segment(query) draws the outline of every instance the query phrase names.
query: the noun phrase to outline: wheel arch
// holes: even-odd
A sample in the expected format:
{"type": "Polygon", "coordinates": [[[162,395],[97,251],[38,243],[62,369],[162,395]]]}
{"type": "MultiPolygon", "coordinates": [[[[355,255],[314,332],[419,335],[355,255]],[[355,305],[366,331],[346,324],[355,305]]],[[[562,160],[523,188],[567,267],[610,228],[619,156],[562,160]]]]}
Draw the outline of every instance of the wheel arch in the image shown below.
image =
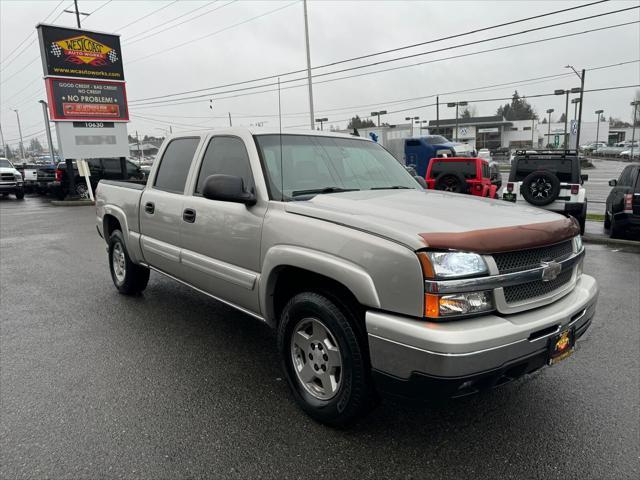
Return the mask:
{"type": "Polygon", "coordinates": [[[297,293],[306,290],[325,291],[345,303],[348,308],[361,308],[365,306],[380,308],[380,301],[373,280],[364,269],[344,259],[328,254],[300,247],[288,246],[278,246],[272,248],[267,254],[263,263],[263,272],[260,284],[260,302],[263,315],[268,324],[274,327],[278,324],[279,315],[287,300],[297,293]]]}

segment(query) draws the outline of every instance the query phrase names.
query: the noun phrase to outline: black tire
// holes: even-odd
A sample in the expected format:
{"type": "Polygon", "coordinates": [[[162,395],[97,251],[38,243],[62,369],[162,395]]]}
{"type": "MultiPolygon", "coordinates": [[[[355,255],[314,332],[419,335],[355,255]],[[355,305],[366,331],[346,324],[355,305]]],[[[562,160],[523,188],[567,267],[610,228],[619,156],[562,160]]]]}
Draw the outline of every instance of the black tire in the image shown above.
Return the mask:
{"type": "Polygon", "coordinates": [[[584,235],[585,231],[586,221],[586,215],[583,215],[579,217],[578,216],[577,220],[579,224],[580,230],[581,235],[584,235]]]}
{"type": "Polygon", "coordinates": [[[17,190],[15,193],[16,199],[20,200],[24,199],[25,194],[24,191],[25,190],[20,189],[22,190],[17,190]]]}
{"type": "Polygon", "coordinates": [[[622,237],[624,233],[624,229],[618,225],[617,225],[615,220],[615,216],[612,216],[611,219],[609,232],[610,238],[620,238],[622,237]]]}
{"type": "Polygon", "coordinates": [[[75,193],[79,198],[84,199],[89,199],[89,191],[87,187],[86,183],[83,178],[81,178],[76,180],[75,187],[75,193]]]}
{"type": "Polygon", "coordinates": [[[109,265],[112,279],[114,284],[120,293],[127,295],[133,295],[138,294],[144,290],[148,283],[150,272],[148,268],[133,263],[128,254],[121,230],[114,230],[109,237],[108,248],[109,265]],[[121,266],[123,275],[118,274],[115,269],[114,262],[114,250],[117,254],[120,250],[123,255],[121,266]]]}
{"type": "Polygon", "coordinates": [[[548,205],[557,199],[560,191],[560,183],[557,177],[549,171],[536,171],[524,178],[521,190],[521,193],[525,200],[531,204],[539,207],[548,205]]]}
{"type": "MultiPolygon", "coordinates": [[[[374,406],[376,398],[370,375],[370,364],[366,347],[366,338],[358,334],[359,329],[355,325],[356,320],[348,309],[316,292],[302,292],[293,297],[287,304],[283,310],[277,333],[278,347],[284,372],[292,392],[299,406],[311,417],[317,421],[335,427],[345,427],[364,415],[374,406]],[[331,398],[325,399],[311,393],[299,377],[294,364],[295,348],[292,343],[293,336],[306,321],[319,321],[335,341],[340,355],[339,385],[331,398]]],[[[307,360],[307,356],[313,352],[309,351],[297,357],[311,368],[311,362],[316,360],[307,360]]],[[[320,353],[320,343],[314,348],[311,342],[311,349],[320,353]]],[[[323,373],[314,365],[316,372],[323,373]]]]}
{"type": "Polygon", "coordinates": [[[436,177],[435,188],[437,190],[448,191],[454,193],[464,193],[466,190],[466,182],[464,178],[459,174],[455,173],[449,173],[445,172],[436,177]]]}
{"type": "Polygon", "coordinates": [[[609,216],[608,212],[605,212],[604,223],[604,229],[609,230],[611,227],[611,220],[609,216]]]}

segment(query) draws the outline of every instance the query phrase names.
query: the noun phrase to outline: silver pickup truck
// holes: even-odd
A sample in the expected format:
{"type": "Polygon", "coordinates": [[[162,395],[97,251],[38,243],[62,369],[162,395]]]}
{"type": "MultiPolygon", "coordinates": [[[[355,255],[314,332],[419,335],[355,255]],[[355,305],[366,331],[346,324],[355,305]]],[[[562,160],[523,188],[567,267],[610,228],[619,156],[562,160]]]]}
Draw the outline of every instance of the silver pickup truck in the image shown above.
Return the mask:
{"type": "Polygon", "coordinates": [[[161,148],[146,185],[101,180],[96,195],[98,233],[106,240],[112,280],[122,294],[138,294],[146,288],[151,269],[263,321],[275,329],[283,369],[296,401],[311,417],[330,425],[345,425],[368,411],[382,394],[421,398],[434,395],[462,396],[502,384],[569,356],[594,317],[598,291],[595,280],[582,272],[584,250],[576,221],[547,211],[496,200],[424,189],[382,146],[362,138],[322,132],[280,132],[233,128],[168,137],[161,148]]]}

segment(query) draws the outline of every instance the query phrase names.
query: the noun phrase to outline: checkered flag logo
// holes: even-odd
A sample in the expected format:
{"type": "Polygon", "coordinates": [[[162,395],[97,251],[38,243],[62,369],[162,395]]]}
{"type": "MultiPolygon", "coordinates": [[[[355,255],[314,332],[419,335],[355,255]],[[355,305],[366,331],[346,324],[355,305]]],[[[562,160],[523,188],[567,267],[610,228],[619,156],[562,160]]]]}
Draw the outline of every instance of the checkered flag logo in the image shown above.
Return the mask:
{"type": "Polygon", "coordinates": [[[108,57],[111,62],[114,63],[119,59],[115,50],[111,50],[108,54],[108,57]]]}
{"type": "Polygon", "coordinates": [[[54,56],[59,57],[62,55],[62,48],[58,45],[54,43],[52,43],[51,46],[51,52],[54,56]]]}

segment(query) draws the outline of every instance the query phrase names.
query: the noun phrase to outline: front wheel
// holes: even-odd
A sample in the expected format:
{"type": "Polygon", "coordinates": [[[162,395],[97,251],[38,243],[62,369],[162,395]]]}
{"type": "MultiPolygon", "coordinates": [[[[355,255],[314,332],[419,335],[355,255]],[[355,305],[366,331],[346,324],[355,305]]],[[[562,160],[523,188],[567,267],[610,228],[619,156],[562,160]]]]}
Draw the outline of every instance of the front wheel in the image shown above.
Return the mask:
{"type": "Polygon", "coordinates": [[[24,199],[25,194],[23,189],[20,189],[15,192],[16,199],[20,200],[24,199]]]}
{"type": "Polygon", "coordinates": [[[288,383],[297,402],[306,413],[319,422],[338,427],[346,426],[366,413],[372,406],[374,397],[369,371],[369,361],[361,340],[358,336],[352,315],[324,296],[314,292],[303,292],[292,298],[284,308],[278,330],[278,348],[288,383]]]}
{"type": "Polygon", "coordinates": [[[109,260],[110,270],[113,282],[120,293],[128,295],[134,295],[143,291],[147,286],[150,272],[148,268],[133,263],[128,255],[123,236],[121,231],[115,230],[109,238],[109,260]]]}

